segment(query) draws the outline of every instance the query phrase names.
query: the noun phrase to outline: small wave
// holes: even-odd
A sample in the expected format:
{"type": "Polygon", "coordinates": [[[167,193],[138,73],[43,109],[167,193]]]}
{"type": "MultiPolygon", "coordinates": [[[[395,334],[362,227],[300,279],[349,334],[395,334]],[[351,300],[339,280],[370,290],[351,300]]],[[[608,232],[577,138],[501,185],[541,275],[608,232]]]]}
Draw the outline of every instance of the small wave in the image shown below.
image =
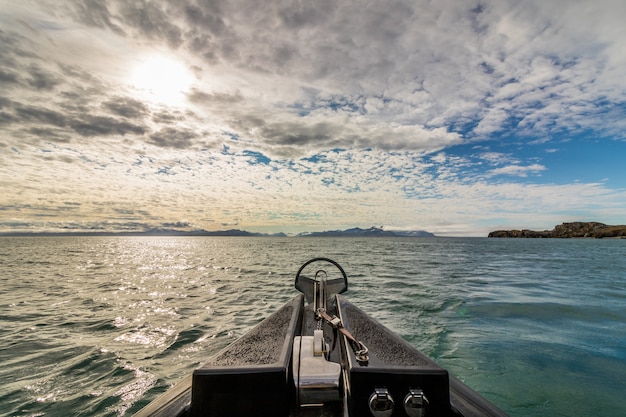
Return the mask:
{"type": "Polygon", "coordinates": [[[118,415],[124,415],[134,404],[136,402],[143,397],[146,392],[156,384],[157,380],[156,376],[141,370],[129,364],[125,364],[124,368],[133,372],[134,376],[134,380],[118,389],[115,393],[121,401],[111,408],[118,415]]]}
{"type": "Polygon", "coordinates": [[[158,355],[160,357],[168,355],[181,349],[190,344],[192,344],[204,338],[206,334],[204,330],[199,328],[191,328],[193,329],[182,330],[177,336],[175,341],[170,345],[164,351],[158,355]]]}
{"type": "Polygon", "coordinates": [[[626,320],[626,313],[608,308],[557,303],[552,302],[518,303],[487,302],[479,305],[468,305],[466,310],[468,315],[473,315],[477,317],[502,318],[523,318],[544,321],[570,319],[594,322],[613,321],[622,321],[626,320]]]}
{"type": "Polygon", "coordinates": [[[498,241],[484,239],[378,240],[324,239],[96,238],[88,239],[23,239],[17,252],[9,239],[2,249],[12,255],[0,261],[0,275],[5,278],[0,299],[0,321],[4,326],[0,341],[0,404],[5,414],[65,417],[69,411],[81,416],[109,416],[133,412],[279,307],[296,293],[293,287],[294,272],[308,259],[328,253],[344,267],[351,281],[347,297],[361,308],[466,379],[472,387],[493,397],[513,415],[626,415],[621,401],[625,360],[626,316],[623,306],[626,295],[624,276],[626,254],[622,241],[498,241]]]}
{"type": "Polygon", "coordinates": [[[136,328],[113,339],[117,342],[121,342],[157,347],[161,347],[166,345],[168,339],[175,337],[175,329],[171,327],[158,327],[146,326],[148,327],[136,328]]]}

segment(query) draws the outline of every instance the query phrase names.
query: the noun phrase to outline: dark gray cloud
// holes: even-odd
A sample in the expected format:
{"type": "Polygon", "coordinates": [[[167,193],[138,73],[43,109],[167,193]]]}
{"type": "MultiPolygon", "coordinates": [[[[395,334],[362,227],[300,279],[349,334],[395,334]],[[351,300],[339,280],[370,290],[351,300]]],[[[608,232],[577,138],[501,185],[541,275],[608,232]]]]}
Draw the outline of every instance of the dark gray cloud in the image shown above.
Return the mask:
{"type": "Polygon", "coordinates": [[[189,27],[203,29],[193,34],[196,35],[201,32],[216,37],[221,37],[228,31],[228,27],[223,18],[225,15],[222,5],[223,2],[215,1],[207,1],[200,4],[188,4],[182,5],[182,9],[185,20],[189,27]]]}
{"type": "Polygon", "coordinates": [[[12,106],[19,123],[38,123],[60,127],[64,127],[68,126],[69,122],[67,115],[55,110],[51,110],[47,108],[36,105],[27,105],[13,101],[13,106],[12,106]]]}
{"type": "Polygon", "coordinates": [[[162,124],[172,124],[184,121],[186,117],[179,111],[160,110],[153,114],[152,119],[155,123],[162,124]]]}
{"type": "Polygon", "coordinates": [[[49,130],[50,127],[63,128],[69,129],[82,136],[93,136],[124,135],[128,134],[143,135],[148,131],[147,127],[139,123],[134,123],[112,117],[85,113],[75,114],[68,114],[58,111],[35,105],[27,105],[13,101],[10,106],[13,111],[13,115],[7,113],[5,120],[21,128],[25,128],[32,133],[50,133],[55,132],[54,136],[59,137],[61,130],[49,130]]]}
{"type": "Polygon", "coordinates": [[[25,50],[21,47],[20,43],[25,41],[22,37],[10,32],[0,29],[0,83],[4,90],[17,86],[22,83],[22,78],[19,72],[26,72],[20,66],[18,58],[28,55],[25,50]]]}
{"type": "Polygon", "coordinates": [[[14,123],[16,120],[16,118],[12,115],[3,111],[0,111],[0,124],[5,124],[5,125],[14,123]]]}
{"type": "Polygon", "coordinates": [[[198,134],[194,131],[189,129],[167,127],[149,135],[149,142],[160,147],[168,148],[185,149],[192,147],[194,140],[198,138],[198,134]]]}
{"type": "Polygon", "coordinates": [[[238,92],[232,94],[215,92],[210,93],[204,92],[198,89],[193,89],[187,96],[191,102],[199,105],[212,106],[226,106],[235,104],[244,101],[244,97],[238,92]]]}
{"type": "Polygon", "coordinates": [[[21,89],[23,98],[18,100],[7,97],[16,95],[5,90],[0,92],[0,124],[12,130],[16,137],[28,136],[55,142],[69,142],[73,140],[80,140],[80,136],[143,135],[149,130],[143,123],[143,118],[149,115],[148,107],[143,103],[132,98],[116,96],[107,99],[108,93],[107,86],[87,71],[75,65],[48,63],[36,53],[28,50],[32,45],[21,36],[4,31],[0,35],[5,42],[1,48],[5,54],[0,58],[0,83],[21,89]],[[102,115],[102,110],[108,113],[102,115]]]}
{"type": "Polygon", "coordinates": [[[105,87],[100,79],[93,74],[77,65],[69,65],[59,61],[58,66],[60,70],[66,79],[79,85],[86,85],[90,88],[96,88],[101,91],[106,91],[105,87]]]}
{"type": "Polygon", "coordinates": [[[30,135],[48,141],[60,143],[68,143],[72,142],[73,138],[70,132],[62,129],[47,127],[32,127],[25,130],[30,135]]]}
{"type": "Polygon", "coordinates": [[[142,118],[148,116],[150,113],[148,106],[144,103],[138,100],[132,98],[116,96],[103,103],[103,107],[116,115],[132,119],[142,118]]]}
{"type": "Polygon", "coordinates": [[[336,125],[330,123],[320,122],[309,126],[303,125],[299,123],[275,123],[269,124],[263,123],[258,126],[261,136],[271,144],[295,146],[296,147],[310,145],[315,145],[321,147],[348,146],[352,144],[345,143],[345,136],[338,130],[336,125]]]}
{"type": "Polygon", "coordinates": [[[138,28],[151,39],[158,39],[166,42],[170,47],[175,48],[179,47],[183,42],[183,35],[181,29],[171,21],[171,11],[175,8],[170,5],[176,3],[166,3],[161,5],[153,1],[139,0],[141,1],[127,2],[123,2],[122,13],[127,24],[138,28]]]}
{"type": "Polygon", "coordinates": [[[9,111],[13,102],[7,98],[0,96],[0,124],[9,124],[13,123],[16,119],[14,115],[10,114],[9,111]]]}
{"type": "Polygon", "coordinates": [[[59,77],[45,70],[37,64],[33,64],[28,67],[29,78],[27,80],[28,85],[32,88],[38,90],[50,90],[54,89],[57,85],[61,84],[63,80],[59,77]]]}
{"type": "Polygon", "coordinates": [[[293,30],[301,30],[307,28],[313,28],[322,25],[330,19],[341,5],[334,1],[330,0],[322,0],[320,1],[296,4],[283,3],[277,11],[280,21],[284,26],[293,30]]]}
{"type": "Polygon", "coordinates": [[[121,34],[132,37],[136,35],[152,40],[165,42],[172,48],[178,48],[183,42],[181,29],[173,23],[172,12],[174,3],[140,0],[129,2],[116,2],[108,7],[101,2],[93,0],[85,3],[76,5],[77,17],[85,23],[101,27],[106,26],[121,34]],[[118,21],[123,24],[123,28],[119,26],[113,21],[118,21]]]}
{"type": "Polygon", "coordinates": [[[82,0],[84,1],[73,2],[71,4],[79,20],[89,25],[101,28],[107,28],[121,35],[125,35],[125,33],[120,26],[114,23],[114,17],[110,11],[108,2],[100,0],[82,0]]]}
{"type": "Polygon", "coordinates": [[[13,101],[5,97],[0,96],[0,109],[6,108],[11,106],[13,101]]]}
{"type": "Polygon", "coordinates": [[[81,135],[86,136],[124,135],[129,134],[142,135],[147,132],[147,128],[142,125],[116,119],[112,117],[91,115],[85,115],[69,121],[69,126],[76,132],[81,135]]]}
{"type": "Polygon", "coordinates": [[[31,58],[36,56],[29,48],[25,48],[23,44],[28,44],[29,42],[25,37],[12,31],[0,29],[0,62],[2,66],[11,67],[17,66],[17,58],[31,58]]]}
{"type": "Polygon", "coordinates": [[[6,85],[10,85],[17,84],[19,79],[19,75],[15,72],[7,69],[4,69],[0,68],[0,84],[6,85]]]}

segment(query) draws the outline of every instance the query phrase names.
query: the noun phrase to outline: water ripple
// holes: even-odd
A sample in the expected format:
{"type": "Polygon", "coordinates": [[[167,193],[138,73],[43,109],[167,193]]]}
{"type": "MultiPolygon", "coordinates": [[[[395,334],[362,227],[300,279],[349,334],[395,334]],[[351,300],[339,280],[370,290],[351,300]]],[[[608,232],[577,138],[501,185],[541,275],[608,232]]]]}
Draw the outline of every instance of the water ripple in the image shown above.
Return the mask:
{"type": "Polygon", "coordinates": [[[68,416],[119,416],[133,413],[294,296],[293,279],[299,266],[313,256],[327,256],[340,262],[350,277],[350,300],[435,359],[514,416],[594,415],[601,416],[626,415],[621,397],[626,365],[626,316],[622,307],[626,296],[626,245],[621,241],[553,241],[465,239],[357,239],[131,238],[85,238],[0,238],[2,259],[0,274],[4,280],[0,292],[0,405],[0,416],[35,415],[68,416]]]}

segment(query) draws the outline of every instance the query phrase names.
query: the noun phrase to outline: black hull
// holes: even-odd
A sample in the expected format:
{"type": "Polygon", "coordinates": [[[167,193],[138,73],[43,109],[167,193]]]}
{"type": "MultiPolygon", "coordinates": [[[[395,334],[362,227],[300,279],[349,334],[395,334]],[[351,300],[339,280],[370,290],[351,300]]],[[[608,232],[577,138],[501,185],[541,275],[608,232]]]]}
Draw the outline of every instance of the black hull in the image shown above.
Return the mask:
{"type": "MultiPolygon", "coordinates": [[[[397,402],[391,417],[408,417],[401,403],[409,389],[419,387],[429,401],[426,416],[475,417],[497,416],[506,417],[505,413],[471,389],[401,338],[341,296],[337,295],[335,308],[345,327],[369,347],[369,362],[365,365],[357,361],[352,350],[348,348],[346,338],[341,336],[330,357],[342,365],[342,400],[318,407],[300,407],[297,403],[297,395],[292,368],[294,336],[306,333],[314,327],[313,310],[304,307],[303,295],[298,295],[239,339],[217,354],[187,378],[166,392],[138,413],[136,417],[202,417],[207,416],[230,417],[244,416],[293,417],[307,416],[344,417],[371,417],[368,401],[375,389],[384,387],[397,402]]],[[[330,328],[325,330],[331,340],[335,336],[330,328]]]]}

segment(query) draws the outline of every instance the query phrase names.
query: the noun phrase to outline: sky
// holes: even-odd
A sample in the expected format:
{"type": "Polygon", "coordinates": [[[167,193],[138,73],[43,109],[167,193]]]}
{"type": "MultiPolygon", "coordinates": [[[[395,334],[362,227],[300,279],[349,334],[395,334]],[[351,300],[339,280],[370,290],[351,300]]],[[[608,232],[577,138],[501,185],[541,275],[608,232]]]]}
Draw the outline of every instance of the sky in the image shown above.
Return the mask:
{"type": "Polygon", "coordinates": [[[566,221],[598,221],[609,224],[626,224],[626,24],[625,0],[415,0],[409,1],[105,0],[0,0],[0,232],[139,231],[155,228],[220,230],[229,229],[292,233],[376,226],[391,230],[426,230],[440,236],[485,236],[491,230],[524,228],[544,230],[566,221]]]}

